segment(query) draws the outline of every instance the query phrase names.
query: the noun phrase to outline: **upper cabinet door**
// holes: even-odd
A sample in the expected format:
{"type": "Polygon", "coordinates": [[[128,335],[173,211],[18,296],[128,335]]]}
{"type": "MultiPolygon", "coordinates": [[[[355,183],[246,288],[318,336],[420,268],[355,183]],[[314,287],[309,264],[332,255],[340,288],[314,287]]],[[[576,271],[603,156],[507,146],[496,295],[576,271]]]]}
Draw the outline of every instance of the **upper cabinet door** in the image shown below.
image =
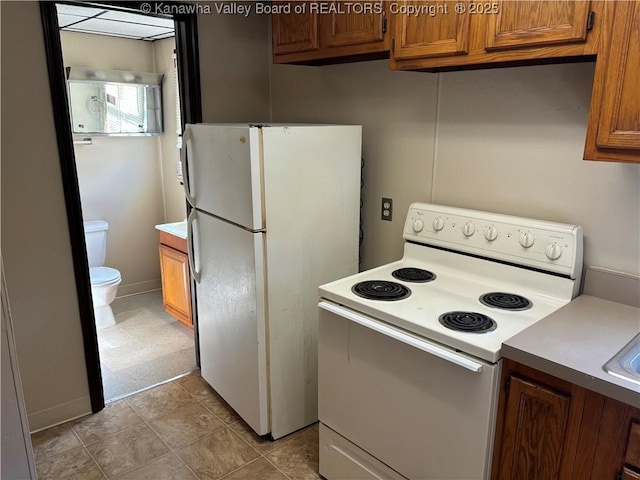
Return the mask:
{"type": "Polygon", "coordinates": [[[315,51],[319,49],[318,21],[318,15],[316,11],[311,11],[307,4],[300,2],[273,2],[275,9],[279,6],[287,6],[289,13],[280,13],[272,15],[273,54],[277,55],[304,52],[315,51]],[[297,9],[296,6],[304,4],[304,8],[297,9]],[[303,13],[294,13],[301,10],[303,13]]]}
{"type": "Polygon", "coordinates": [[[468,0],[458,1],[436,1],[430,2],[405,0],[395,3],[391,13],[395,14],[394,59],[424,58],[463,54],[468,52],[469,46],[469,4],[468,0]],[[461,4],[465,6],[463,13],[456,13],[456,4],[461,4]]]}
{"type": "Polygon", "coordinates": [[[587,33],[587,23],[589,11],[589,1],[584,0],[522,1],[503,0],[498,2],[498,14],[488,16],[487,35],[487,50],[522,47],[527,46],[540,46],[564,43],[585,41],[587,33]]]}
{"type": "Polygon", "coordinates": [[[599,76],[598,80],[602,79],[602,103],[597,130],[596,144],[598,148],[640,149],[640,2],[616,2],[614,27],[611,33],[610,48],[602,54],[602,58],[598,58],[598,62],[602,61],[607,74],[599,76]]]}
{"type": "Polygon", "coordinates": [[[333,47],[357,45],[365,43],[383,42],[386,29],[386,20],[383,0],[376,0],[372,1],[352,2],[333,1],[330,10],[327,46],[333,47]]]}

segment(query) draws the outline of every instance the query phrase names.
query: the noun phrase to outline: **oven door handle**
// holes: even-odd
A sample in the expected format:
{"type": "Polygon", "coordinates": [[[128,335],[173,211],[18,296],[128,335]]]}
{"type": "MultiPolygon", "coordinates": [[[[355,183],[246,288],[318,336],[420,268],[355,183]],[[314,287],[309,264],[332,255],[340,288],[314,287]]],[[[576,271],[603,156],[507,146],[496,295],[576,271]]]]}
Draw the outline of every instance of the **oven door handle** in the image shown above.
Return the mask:
{"type": "Polygon", "coordinates": [[[343,307],[320,300],[319,307],[327,311],[349,320],[408,345],[460,366],[473,372],[478,373],[482,372],[483,368],[482,364],[469,359],[447,349],[439,346],[393,327],[352,311],[343,307]]]}

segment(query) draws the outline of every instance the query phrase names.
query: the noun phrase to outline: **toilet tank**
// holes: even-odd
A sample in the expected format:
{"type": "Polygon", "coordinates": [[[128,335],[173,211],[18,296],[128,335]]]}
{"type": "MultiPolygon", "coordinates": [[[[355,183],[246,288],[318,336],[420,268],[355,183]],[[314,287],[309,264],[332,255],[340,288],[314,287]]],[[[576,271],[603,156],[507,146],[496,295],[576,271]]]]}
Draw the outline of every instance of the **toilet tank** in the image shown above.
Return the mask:
{"type": "Polygon", "coordinates": [[[85,239],[89,266],[90,268],[104,265],[106,253],[106,237],[109,224],[103,220],[93,220],[91,221],[85,221],[84,224],[85,239]]]}

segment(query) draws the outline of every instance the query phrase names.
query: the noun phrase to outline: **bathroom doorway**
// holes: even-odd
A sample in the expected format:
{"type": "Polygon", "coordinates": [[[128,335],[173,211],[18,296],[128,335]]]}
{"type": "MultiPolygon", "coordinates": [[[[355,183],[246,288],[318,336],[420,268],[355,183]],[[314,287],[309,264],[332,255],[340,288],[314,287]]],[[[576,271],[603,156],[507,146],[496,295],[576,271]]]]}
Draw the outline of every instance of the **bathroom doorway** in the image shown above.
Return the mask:
{"type": "Polygon", "coordinates": [[[108,402],[169,380],[197,368],[197,324],[189,329],[163,309],[158,250],[159,233],[153,226],[181,220],[188,214],[177,173],[181,130],[184,123],[201,121],[195,16],[151,17],[142,15],[135,2],[50,3],[42,1],[41,5],[57,130],[82,323],[92,408],[96,413],[108,402]],[[101,252],[95,249],[83,221],[102,221],[106,227],[90,233],[106,240],[101,252]],[[71,79],[77,80],[79,113],[73,115],[75,93],[71,88],[71,79]],[[161,95],[146,87],[155,83],[161,87],[161,95]],[[154,113],[162,112],[159,123],[154,121],[154,113]],[[95,277],[98,269],[102,279],[95,277]]]}

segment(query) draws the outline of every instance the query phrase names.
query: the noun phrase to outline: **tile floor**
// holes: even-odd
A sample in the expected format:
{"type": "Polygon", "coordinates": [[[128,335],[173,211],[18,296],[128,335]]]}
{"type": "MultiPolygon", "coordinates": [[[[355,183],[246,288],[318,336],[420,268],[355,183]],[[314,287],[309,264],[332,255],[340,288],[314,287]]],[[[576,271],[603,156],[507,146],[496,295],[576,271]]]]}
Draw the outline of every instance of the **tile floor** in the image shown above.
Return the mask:
{"type": "Polygon", "coordinates": [[[39,480],[61,480],[65,479],[178,480],[215,479],[238,480],[309,480],[322,478],[318,473],[318,428],[316,424],[273,442],[257,436],[217,394],[200,378],[199,372],[109,404],[103,411],[33,434],[32,439],[39,480]]]}

